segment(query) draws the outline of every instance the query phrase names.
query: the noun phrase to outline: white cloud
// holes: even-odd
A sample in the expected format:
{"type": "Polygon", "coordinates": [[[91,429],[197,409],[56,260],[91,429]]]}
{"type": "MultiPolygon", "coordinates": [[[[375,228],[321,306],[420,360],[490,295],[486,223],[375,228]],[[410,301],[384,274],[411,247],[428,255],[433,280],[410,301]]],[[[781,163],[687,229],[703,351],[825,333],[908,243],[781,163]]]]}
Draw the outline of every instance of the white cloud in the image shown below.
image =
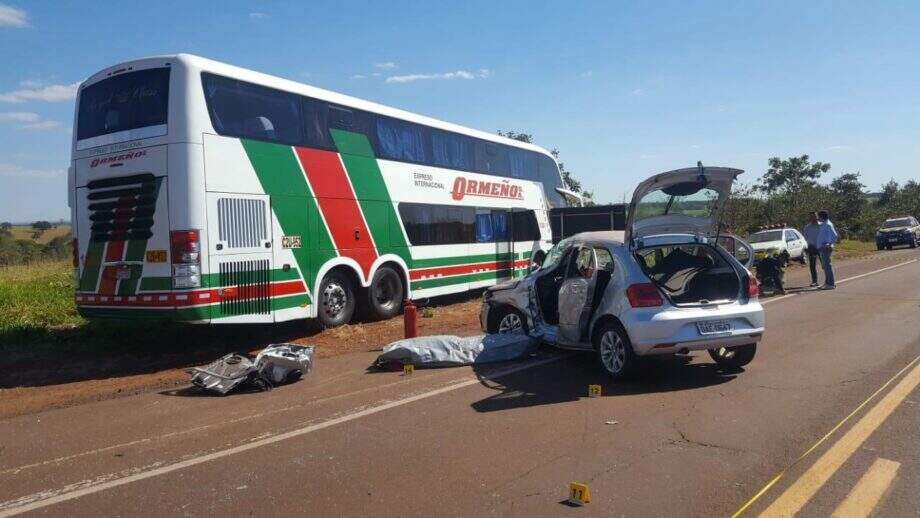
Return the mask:
{"type": "Polygon", "coordinates": [[[460,79],[469,80],[487,78],[491,76],[491,71],[487,69],[481,69],[474,72],[463,70],[459,70],[451,72],[427,74],[413,74],[393,76],[386,77],[385,83],[406,83],[423,80],[447,80],[460,79]]]}
{"type": "Polygon", "coordinates": [[[42,118],[37,113],[27,112],[0,112],[0,122],[12,122],[27,123],[39,121],[42,118]]]}
{"type": "Polygon", "coordinates": [[[396,63],[389,61],[391,62],[387,62],[379,63],[374,64],[374,67],[381,70],[391,70],[399,67],[396,63]]]}
{"type": "Polygon", "coordinates": [[[0,27],[4,27],[25,28],[30,26],[29,17],[25,11],[2,3],[0,3],[0,27]]]}
{"type": "Polygon", "coordinates": [[[826,148],[826,151],[841,151],[846,150],[850,148],[850,146],[844,145],[833,145],[826,148]]]}
{"type": "Polygon", "coordinates": [[[76,82],[68,85],[52,84],[54,85],[43,85],[35,81],[24,81],[20,83],[20,89],[4,93],[0,93],[0,102],[13,103],[22,103],[28,101],[56,102],[67,101],[74,99],[76,95],[79,83],[76,82]]]}
{"type": "Polygon", "coordinates": [[[644,94],[644,90],[641,88],[635,88],[635,89],[631,91],[630,95],[635,96],[640,96],[644,94]]]}
{"type": "Polygon", "coordinates": [[[269,14],[262,12],[250,12],[248,16],[252,19],[264,19],[269,18],[269,14]]]}
{"type": "Polygon", "coordinates": [[[371,75],[371,76],[376,77],[380,77],[382,74],[379,72],[373,72],[371,75]]]}
{"type": "Polygon", "coordinates": [[[593,70],[588,70],[586,71],[581,73],[580,76],[581,77],[585,78],[592,77],[593,75],[593,70]]]}
{"type": "Polygon", "coordinates": [[[0,177],[16,177],[49,178],[58,178],[64,176],[66,171],[63,169],[43,169],[27,168],[16,164],[0,163],[0,177]]]}
{"type": "Polygon", "coordinates": [[[46,119],[34,112],[0,112],[0,123],[11,123],[16,124],[20,128],[36,130],[44,130],[55,129],[61,127],[61,123],[57,121],[46,119]]]}
{"type": "Polygon", "coordinates": [[[360,80],[365,79],[368,77],[366,75],[362,74],[356,74],[351,76],[351,79],[356,80],[360,80]]]}

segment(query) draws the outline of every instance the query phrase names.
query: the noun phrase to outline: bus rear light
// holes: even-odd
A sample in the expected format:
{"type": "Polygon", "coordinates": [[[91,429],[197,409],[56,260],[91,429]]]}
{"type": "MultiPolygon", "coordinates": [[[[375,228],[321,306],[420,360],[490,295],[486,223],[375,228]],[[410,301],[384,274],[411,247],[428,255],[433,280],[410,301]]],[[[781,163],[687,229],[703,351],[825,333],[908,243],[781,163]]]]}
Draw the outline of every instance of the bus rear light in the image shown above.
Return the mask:
{"type": "Polygon", "coordinates": [[[626,294],[631,306],[635,308],[640,307],[657,307],[663,305],[663,299],[656,285],[652,283],[640,283],[629,286],[626,291],[626,294]]]}
{"type": "Polygon", "coordinates": [[[171,250],[173,286],[177,288],[195,288],[201,286],[200,265],[200,235],[198,230],[179,230],[170,232],[170,242],[171,250]]]}

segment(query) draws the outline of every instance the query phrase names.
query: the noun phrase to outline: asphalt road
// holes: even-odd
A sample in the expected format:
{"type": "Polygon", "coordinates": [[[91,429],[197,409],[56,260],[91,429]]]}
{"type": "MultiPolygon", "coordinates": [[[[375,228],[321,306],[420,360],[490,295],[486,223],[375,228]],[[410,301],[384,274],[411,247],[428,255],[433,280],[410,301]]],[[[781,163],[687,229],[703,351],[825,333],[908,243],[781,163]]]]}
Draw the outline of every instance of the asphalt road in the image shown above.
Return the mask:
{"type": "Polygon", "coordinates": [[[0,517],[25,512],[72,516],[257,514],[262,515],[542,515],[707,516],[730,515],[744,507],[748,514],[823,516],[875,511],[879,516],[917,516],[920,508],[920,391],[920,253],[908,250],[889,253],[884,261],[857,261],[839,266],[837,291],[803,292],[767,302],[767,332],[754,361],[743,373],[718,372],[705,353],[653,362],[636,382],[618,385],[607,382],[590,356],[546,351],[532,359],[511,365],[418,371],[411,375],[364,372],[375,354],[354,354],[322,361],[303,381],[267,392],[207,398],[189,390],[145,394],[0,421],[0,517]],[[580,509],[564,504],[571,481],[587,483],[592,502],[580,509]],[[603,397],[585,397],[590,383],[603,384],[603,397]]]}

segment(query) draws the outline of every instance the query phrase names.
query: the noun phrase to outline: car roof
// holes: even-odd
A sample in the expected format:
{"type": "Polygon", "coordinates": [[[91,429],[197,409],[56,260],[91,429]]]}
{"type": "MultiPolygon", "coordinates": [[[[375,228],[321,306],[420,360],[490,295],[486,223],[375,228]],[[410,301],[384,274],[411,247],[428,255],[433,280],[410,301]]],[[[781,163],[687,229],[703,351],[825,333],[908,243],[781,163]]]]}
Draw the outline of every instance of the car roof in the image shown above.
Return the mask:
{"type": "Polygon", "coordinates": [[[623,245],[624,233],[623,231],[592,231],[588,232],[583,232],[570,237],[569,239],[579,242],[595,242],[607,245],[623,245]]]}

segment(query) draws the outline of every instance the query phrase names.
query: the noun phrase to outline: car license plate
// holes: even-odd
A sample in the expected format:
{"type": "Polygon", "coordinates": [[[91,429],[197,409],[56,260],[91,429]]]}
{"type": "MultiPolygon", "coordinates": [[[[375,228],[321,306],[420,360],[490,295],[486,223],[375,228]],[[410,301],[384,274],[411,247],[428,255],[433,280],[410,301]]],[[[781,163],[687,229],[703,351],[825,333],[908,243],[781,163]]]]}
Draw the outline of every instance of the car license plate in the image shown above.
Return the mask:
{"type": "Polygon", "coordinates": [[[718,320],[720,321],[705,321],[697,322],[697,326],[700,334],[705,335],[728,333],[732,331],[732,325],[730,321],[718,320]]]}
{"type": "Polygon", "coordinates": [[[889,238],[889,242],[897,242],[898,240],[898,238],[889,238]]]}

